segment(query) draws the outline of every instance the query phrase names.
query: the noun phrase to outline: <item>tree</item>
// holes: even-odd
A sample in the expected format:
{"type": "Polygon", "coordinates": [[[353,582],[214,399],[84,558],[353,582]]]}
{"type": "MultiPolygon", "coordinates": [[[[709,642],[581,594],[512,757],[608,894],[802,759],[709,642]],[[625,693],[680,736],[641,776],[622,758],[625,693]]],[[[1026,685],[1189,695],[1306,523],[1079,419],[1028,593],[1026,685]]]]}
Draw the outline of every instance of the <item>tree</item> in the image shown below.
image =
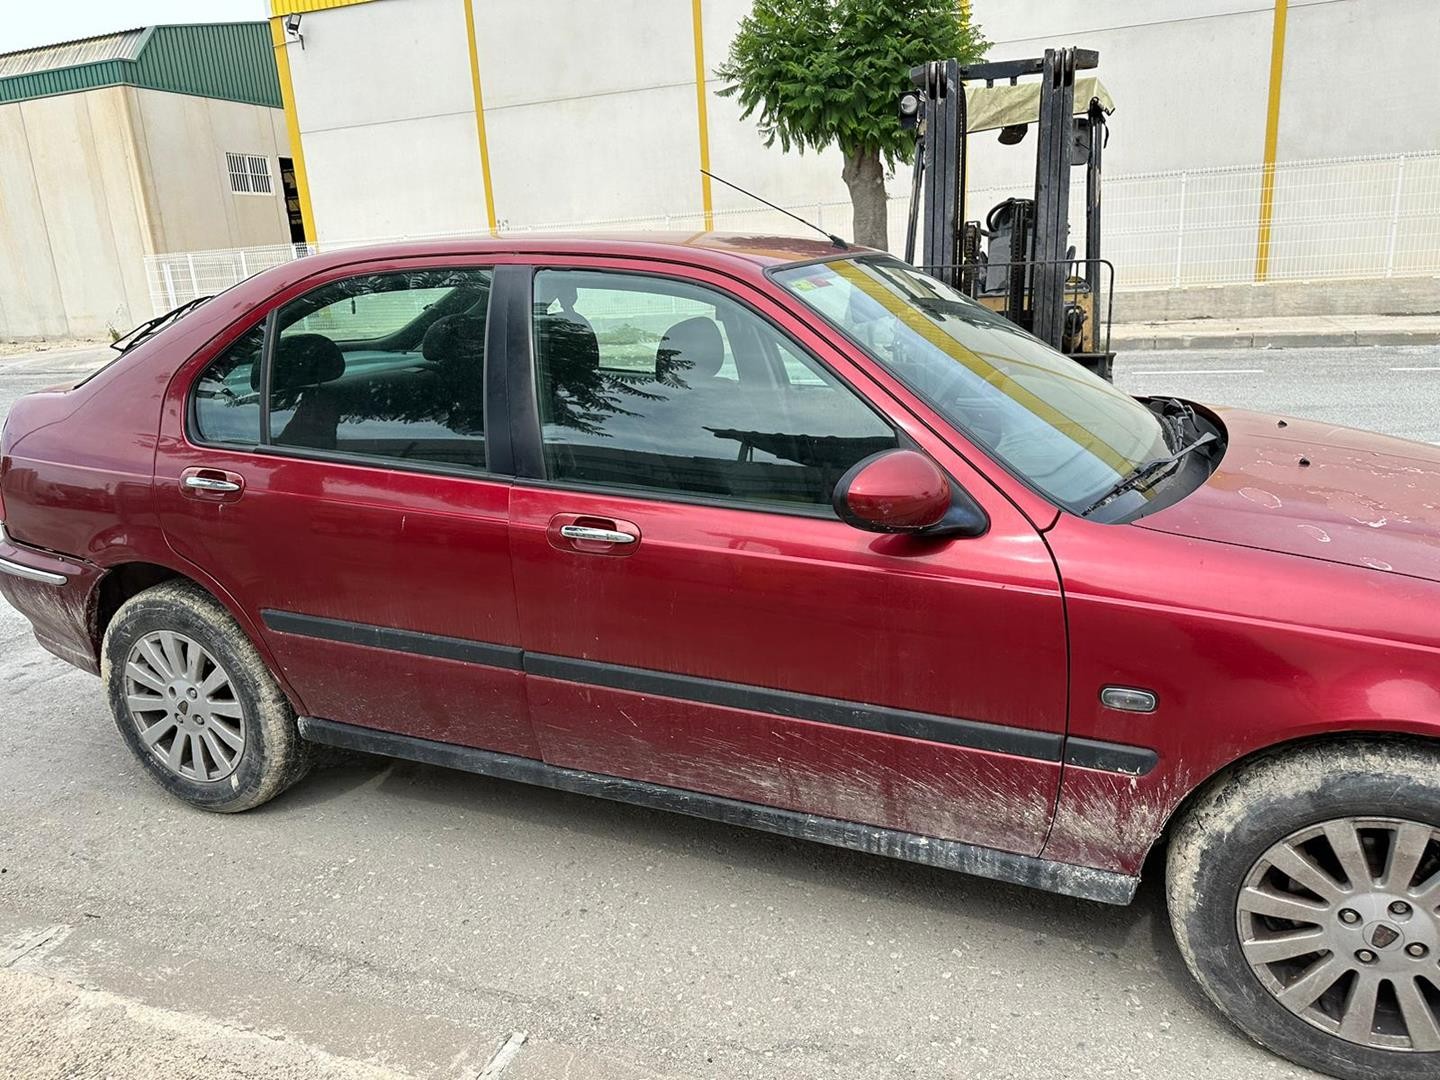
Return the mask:
{"type": "Polygon", "coordinates": [[[914,135],[899,126],[896,101],[909,87],[909,69],[936,59],[959,58],[963,64],[980,59],[987,45],[957,0],[756,0],[751,13],[742,21],[726,62],[715,72],[725,83],[718,93],[739,98],[745,119],[755,114],[767,147],[778,139],[784,151],[838,145],[844,156],[842,175],[851,196],[855,242],[884,249],[888,242],[884,170],[913,157],[914,135]]]}

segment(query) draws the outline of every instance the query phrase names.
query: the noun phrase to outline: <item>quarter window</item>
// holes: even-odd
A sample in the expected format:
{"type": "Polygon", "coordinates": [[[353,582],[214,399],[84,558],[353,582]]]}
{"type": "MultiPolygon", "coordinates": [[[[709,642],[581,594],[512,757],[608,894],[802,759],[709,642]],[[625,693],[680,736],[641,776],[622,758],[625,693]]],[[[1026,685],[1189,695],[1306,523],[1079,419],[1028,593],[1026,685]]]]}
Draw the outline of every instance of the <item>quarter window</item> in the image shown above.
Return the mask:
{"type": "Polygon", "coordinates": [[[270,432],[273,445],[480,468],[486,464],[483,415],[483,357],[491,272],[467,269],[418,271],[360,276],[325,285],[280,310],[270,384],[270,432]]]}
{"type": "Polygon", "coordinates": [[[263,324],[252,328],[209,365],[197,380],[193,397],[196,434],[202,441],[224,444],[254,446],[260,442],[260,405],[259,382],[264,336],[263,324]]]}
{"type": "Polygon", "coordinates": [[[756,503],[828,505],[839,477],[860,459],[898,444],[894,430],[850,389],[764,319],[720,293],[679,281],[606,272],[542,270],[535,277],[534,337],[545,461],[549,478],[756,503]]]}

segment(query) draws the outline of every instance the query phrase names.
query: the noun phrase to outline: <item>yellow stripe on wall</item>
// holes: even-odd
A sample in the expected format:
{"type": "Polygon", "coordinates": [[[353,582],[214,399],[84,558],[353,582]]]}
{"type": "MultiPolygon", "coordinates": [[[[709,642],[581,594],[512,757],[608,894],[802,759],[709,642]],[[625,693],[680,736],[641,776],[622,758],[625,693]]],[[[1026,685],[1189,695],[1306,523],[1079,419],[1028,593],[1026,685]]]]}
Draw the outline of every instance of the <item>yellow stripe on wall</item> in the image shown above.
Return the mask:
{"type": "Polygon", "coordinates": [[[1272,46],[1260,199],[1255,279],[1258,283],[1268,279],[1274,196],[1275,168],[1277,152],[1288,0],[1275,0],[1272,34],[1272,46]]]}
{"type": "MultiPolygon", "coordinates": [[[[693,29],[700,168],[708,172],[710,168],[706,79],[703,44],[702,0],[692,0],[692,25],[693,29]]],[[[714,229],[712,190],[710,177],[702,172],[700,177],[705,229],[708,231],[714,229]]]]}
{"type": "Polygon", "coordinates": [[[271,10],[272,16],[281,16],[291,14],[301,14],[316,11],[340,8],[370,2],[372,0],[271,0],[271,10]]]}
{"type": "Polygon", "coordinates": [[[282,18],[278,15],[270,20],[273,48],[279,80],[301,215],[304,235],[307,242],[314,242],[317,236],[308,183],[288,52],[282,18]]]}
{"type": "Polygon", "coordinates": [[[488,227],[493,236],[497,231],[497,221],[492,184],[482,87],[480,79],[473,0],[464,0],[464,9],[478,141],[488,227]]]}

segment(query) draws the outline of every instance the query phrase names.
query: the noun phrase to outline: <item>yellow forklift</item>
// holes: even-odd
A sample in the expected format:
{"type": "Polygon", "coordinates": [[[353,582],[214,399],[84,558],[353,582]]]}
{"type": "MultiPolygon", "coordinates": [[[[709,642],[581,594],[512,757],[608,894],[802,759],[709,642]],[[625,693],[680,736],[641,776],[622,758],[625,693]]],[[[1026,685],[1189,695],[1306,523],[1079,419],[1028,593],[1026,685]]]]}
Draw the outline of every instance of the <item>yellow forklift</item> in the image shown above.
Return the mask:
{"type": "Polygon", "coordinates": [[[1109,346],[1114,267],[1101,256],[1101,162],[1113,100],[1097,77],[1076,75],[1098,67],[1098,52],[1070,47],[1048,50],[1040,58],[962,65],[954,60],[935,61],[911,70],[913,89],[900,97],[900,123],[916,132],[917,142],[905,259],[1004,316],[1103,377],[1111,378],[1114,355],[1109,346]],[[1007,198],[989,209],[982,221],[966,216],[966,155],[969,136],[998,129],[1000,143],[1013,147],[1035,128],[1035,189],[1026,197],[1007,198]],[[1070,235],[1071,171],[1085,168],[1084,254],[1080,257],[1070,235]],[[923,239],[923,262],[916,259],[916,239],[923,239]]]}

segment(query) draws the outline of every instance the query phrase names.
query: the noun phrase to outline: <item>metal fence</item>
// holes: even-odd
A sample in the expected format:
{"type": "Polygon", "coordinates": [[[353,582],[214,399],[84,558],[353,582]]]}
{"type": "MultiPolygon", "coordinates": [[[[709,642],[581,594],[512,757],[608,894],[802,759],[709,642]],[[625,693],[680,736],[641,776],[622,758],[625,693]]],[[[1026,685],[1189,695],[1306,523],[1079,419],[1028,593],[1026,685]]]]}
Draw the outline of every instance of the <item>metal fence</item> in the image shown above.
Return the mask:
{"type": "MultiPolygon", "coordinates": [[[[1276,281],[1440,274],[1440,151],[1289,163],[1275,166],[1266,280],[1276,281]]],[[[1258,165],[1107,177],[1103,203],[1104,256],[1116,266],[1116,288],[1122,291],[1256,281],[1264,169],[1258,165]]],[[[411,237],[375,237],[364,239],[147,256],[146,264],[152,302],[158,314],[196,296],[215,293],[263,269],[318,251],[411,237]]],[[[697,231],[705,227],[703,213],[690,213],[546,223],[501,222],[508,232],[659,229],[697,231]]],[[[714,228],[727,231],[804,234],[804,227],[780,213],[759,207],[714,212],[714,228]]],[[[830,232],[849,237],[851,221],[849,202],[821,202],[788,207],[830,232]]],[[[900,195],[889,203],[889,235],[896,251],[903,244],[909,199],[900,195]]],[[[989,187],[969,191],[970,217],[981,217],[991,205],[1019,191],[989,187]]],[[[1072,184],[1072,231],[1083,251],[1083,183],[1072,184]]]]}

